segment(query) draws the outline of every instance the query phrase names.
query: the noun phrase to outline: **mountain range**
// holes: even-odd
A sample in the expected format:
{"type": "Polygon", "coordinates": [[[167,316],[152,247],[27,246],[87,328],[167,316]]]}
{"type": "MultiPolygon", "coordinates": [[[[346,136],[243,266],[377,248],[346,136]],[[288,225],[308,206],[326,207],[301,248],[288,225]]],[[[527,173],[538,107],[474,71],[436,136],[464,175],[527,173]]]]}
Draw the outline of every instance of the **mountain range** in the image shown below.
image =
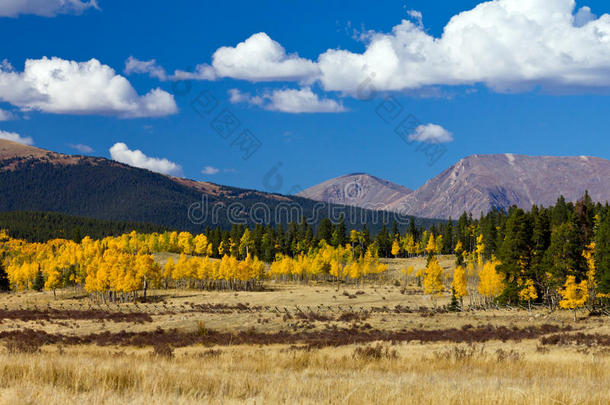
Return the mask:
{"type": "MultiPolygon", "coordinates": [[[[19,211],[55,212],[103,220],[124,221],[157,224],[173,229],[201,232],[208,226],[229,229],[233,223],[252,225],[261,223],[273,225],[298,222],[302,216],[315,226],[324,216],[336,221],[344,213],[347,228],[360,228],[363,222],[367,223],[371,232],[380,229],[382,223],[379,211],[347,207],[330,203],[322,203],[302,197],[274,194],[169,176],[130,166],[106,158],[63,154],[0,139],[0,212],[19,211]]],[[[433,221],[416,219],[416,223],[426,226],[433,221]]],[[[390,213],[381,213],[389,219],[390,213]]]]}
{"type": "Polygon", "coordinates": [[[587,156],[572,157],[532,156],[509,154],[490,154],[486,155],[472,155],[461,160],[414,191],[393,183],[365,174],[353,174],[332,179],[302,191],[299,196],[321,201],[327,201],[398,212],[419,217],[432,218],[457,218],[465,211],[477,216],[493,209],[506,209],[514,205],[528,210],[534,204],[548,206],[554,204],[562,194],[567,201],[577,201],[587,190],[594,201],[605,202],[610,200],[610,160],[587,156]]]}
{"type": "Polygon", "coordinates": [[[227,228],[233,223],[251,224],[262,223],[274,224],[296,221],[303,215],[313,225],[325,217],[335,218],[349,206],[353,207],[345,217],[348,228],[359,228],[365,221],[373,232],[380,227],[380,212],[392,221],[390,212],[402,214],[398,218],[415,217],[418,224],[425,225],[440,219],[458,218],[465,211],[477,216],[494,208],[505,209],[513,205],[526,209],[534,205],[552,205],[561,194],[569,201],[577,201],[587,190],[594,201],[605,202],[610,200],[610,160],[593,157],[559,157],[506,154],[474,155],[461,160],[415,190],[363,173],[350,174],[326,181],[303,191],[295,196],[280,195],[169,176],[130,166],[106,158],[63,154],[0,139],[0,211],[35,211],[56,212],[105,220],[141,222],[197,232],[208,226],[227,228]]]}

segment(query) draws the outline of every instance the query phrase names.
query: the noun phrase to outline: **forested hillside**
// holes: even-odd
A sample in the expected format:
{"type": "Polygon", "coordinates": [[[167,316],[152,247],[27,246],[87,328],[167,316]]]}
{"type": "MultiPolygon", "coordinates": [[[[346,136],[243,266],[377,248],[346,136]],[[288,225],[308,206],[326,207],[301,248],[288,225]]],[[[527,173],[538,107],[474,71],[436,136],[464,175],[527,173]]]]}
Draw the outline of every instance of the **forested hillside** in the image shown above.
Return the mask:
{"type": "MultiPolygon", "coordinates": [[[[75,158],[66,163],[66,155],[51,155],[43,159],[14,157],[0,161],[0,211],[50,211],[105,220],[152,223],[174,229],[201,233],[207,226],[229,229],[234,222],[249,225],[263,223],[273,225],[298,221],[302,215],[315,227],[323,217],[334,217],[335,223],[341,212],[345,212],[345,223],[348,228],[359,228],[366,222],[374,232],[380,229],[384,214],[373,211],[317,202],[305,198],[280,195],[178,179],[121,164],[101,158],[75,158]],[[189,211],[194,205],[197,210],[197,218],[189,217],[189,211]],[[202,205],[206,205],[206,210],[202,211],[202,205]]],[[[415,219],[418,224],[428,225],[434,221],[415,219]]],[[[387,213],[385,220],[389,223],[396,214],[387,213]]]]}
{"type": "Polygon", "coordinates": [[[0,229],[6,229],[11,237],[26,240],[30,242],[44,242],[54,239],[65,239],[80,242],[85,235],[95,239],[101,239],[108,236],[116,236],[134,231],[145,233],[162,232],[168,229],[162,226],[146,223],[111,221],[98,220],[90,218],[73,216],[59,213],[47,212],[38,212],[17,211],[13,212],[0,212],[0,229]]]}

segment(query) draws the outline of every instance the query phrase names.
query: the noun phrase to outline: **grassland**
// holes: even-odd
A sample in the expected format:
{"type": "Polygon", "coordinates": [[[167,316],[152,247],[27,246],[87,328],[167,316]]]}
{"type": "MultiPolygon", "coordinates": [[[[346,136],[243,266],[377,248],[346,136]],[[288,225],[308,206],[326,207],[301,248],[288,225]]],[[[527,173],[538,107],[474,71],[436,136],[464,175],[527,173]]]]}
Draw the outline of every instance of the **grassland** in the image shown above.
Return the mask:
{"type": "Polygon", "coordinates": [[[576,323],[567,312],[550,312],[544,309],[449,312],[442,308],[449,298],[429,299],[412,282],[406,289],[399,270],[408,263],[403,260],[390,260],[390,279],[371,285],[292,284],[266,283],[266,292],[205,292],[193,290],[155,290],[149,303],[100,305],[91,304],[81,290],[64,290],[58,294],[26,292],[0,295],[0,403],[20,404],[39,403],[63,404],[78,403],[224,403],[325,403],[358,404],[381,403],[468,404],[607,404],[610,398],[610,328],[607,318],[580,312],[576,323]]]}

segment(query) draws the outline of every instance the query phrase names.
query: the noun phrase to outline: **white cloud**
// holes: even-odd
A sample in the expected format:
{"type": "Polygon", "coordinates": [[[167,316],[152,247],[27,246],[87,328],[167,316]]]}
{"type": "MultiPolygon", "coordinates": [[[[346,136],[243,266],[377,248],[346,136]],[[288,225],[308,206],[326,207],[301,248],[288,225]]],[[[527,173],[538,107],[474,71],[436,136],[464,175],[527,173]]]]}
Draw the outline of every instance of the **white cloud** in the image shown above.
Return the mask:
{"type": "Polygon", "coordinates": [[[174,80],[203,80],[212,81],[217,79],[216,73],[213,67],[207,64],[201,64],[197,65],[194,72],[189,72],[180,70],[176,70],[172,78],[174,80]]]}
{"type": "Polygon", "coordinates": [[[138,95],[127,79],[115,73],[113,69],[95,59],[84,62],[69,61],[54,57],[49,59],[45,57],[41,59],[27,59],[23,72],[17,72],[7,63],[0,65],[0,100],[8,102],[25,110],[36,110],[49,113],[62,114],[89,114],[112,115],[124,118],[149,117],[165,116],[176,113],[178,109],[172,95],[158,88],[150,91],[144,95],[138,95]]]}
{"type": "Polygon", "coordinates": [[[181,166],[164,158],[159,158],[149,157],[139,150],[130,150],[125,143],[117,143],[109,149],[112,159],[122,163],[160,173],[181,176],[182,170],[181,166]]]}
{"type": "Polygon", "coordinates": [[[269,110],[291,113],[337,113],[346,111],[343,105],[334,100],[325,98],[320,99],[317,94],[313,93],[310,88],[303,88],[299,90],[295,89],[275,90],[267,96],[271,102],[264,107],[269,110]]]}
{"type": "Polygon", "coordinates": [[[228,92],[229,96],[229,100],[232,104],[245,103],[258,106],[263,106],[265,103],[265,99],[260,96],[253,96],[249,93],[243,92],[238,89],[229,89],[228,92]]]}
{"type": "Polygon", "coordinates": [[[158,65],[155,59],[150,60],[146,61],[139,60],[131,56],[125,61],[125,66],[124,73],[128,75],[133,73],[142,74],[147,74],[151,77],[156,78],[162,81],[167,80],[167,75],[164,68],[158,65]]]}
{"type": "Polygon", "coordinates": [[[341,103],[334,100],[326,98],[321,98],[308,87],[300,89],[278,89],[266,92],[260,96],[253,96],[248,93],[244,93],[236,89],[229,90],[230,99],[231,103],[247,103],[258,106],[270,111],[276,111],[288,113],[338,113],[348,111],[341,103]]]}
{"type": "Polygon", "coordinates": [[[274,81],[310,81],[318,75],[319,71],[315,62],[300,57],[296,54],[287,54],[285,49],[277,42],[272,39],[266,33],[262,32],[253,35],[234,47],[221,47],[213,54],[211,66],[207,64],[198,65],[193,73],[181,71],[176,71],[175,78],[186,79],[213,80],[217,78],[227,77],[255,82],[274,81]]]}
{"type": "Polygon", "coordinates": [[[356,93],[359,85],[369,79],[378,90],[403,90],[432,85],[450,85],[483,83],[497,91],[506,92],[530,90],[537,86],[552,90],[580,87],[610,87],[610,15],[605,15],[596,20],[591,17],[574,16],[575,0],[495,0],[482,3],[473,9],[454,16],[446,26],[440,38],[432,37],[421,27],[405,19],[389,33],[378,33],[373,36],[362,54],[341,50],[330,50],[319,56],[319,65],[322,72],[321,81],[325,89],[356,93]],[[586,25],[578,28],[584,18],[590,20],[586,25]]]}
{"type": "Polygon", "coordinates": [[[410,17],[416,21],[418,26],[421,27],[423,27],[423,16],[421,12],[416,10],[408,10],[407,13],[410,17]]]}
{"type": "Polygon", "coordinates": [[[69,144],[68,146],[71,148],[76,150],[82,153],[90,153],[94,152],[93,148],[87,145],[83,144],[69,144]]]}
{"type": "Polygon", "coordinates": [[[15,119],[15,116],[9,111],[5,111],[7,110],[0,109],[0,121],[6,121],[15,119]]]}
{"type": "Polygon", "coordinates": [[[94,8],[99,10],[96,0],[87,1],[75,0],[0,0],[0,17],[16,17],[23,14],[29,14],[47,17],[53,17],[59,14],[79,14],[89,8],[94,8]]]}
{"type": "Polygon", "coordinates": [[[433,143],[437,144],[442,143],[448,143],[453,141],[453,134],[442,127],[442,126],[434,124],[426,124],[424,125],[419,125],[415,130],[415,132],[409,135],[409,140],[414,141],[428,143],[433,143]]]}
{"type": "Polygon", "coordinates": [[[205,166],[203,170],[202,169],[202,174],[209,175],[213,175],[217,174],[220,170],[217,168],[210,166],[205,166]]]}
{"type": "Polygon", "coordinates": [[[610,89],[610,14],[597,17],[588,6],[577,9],[575,0],[493,0],[480,3],[472,9],[453,16],[445,27],[440,37],[431,36],[423,26],[421,13],[414,10],[407,11],[409,18],[402,21],[388,33],[368,31],[362,38],[366,43],[366,50],[361,53],[340,49],[330,49],[323,53],[314,61],[287,54],[284,48],[264,33],[255,34],[236,46],[219,48],[213,55],[211,65],[202,65],[217,76],[252,81],[294,81],[309,85],[318,80],[325,91],[337,91],[354,96],[359,95],[359,89],[372,86],[378,91],[403,91],[433,86],[472,85],[481,83],[498,92],[514,92],[529,91],[538,87],[550,92],[587,91],[598,89],[610,89]]]}
{"type": "Polygon", "coordinates": [[[171,80],[175,81],[182,80],[204,80],[211,81],[216,80],[217,77],[214,68],[207,64],[201,64],[196,66],[195,70],[191,72],[180,70],[176,70],[173,75],[168,75],[165,69],[157,63],[155,59],[153,59],[146,61],[140,60],[132,56],[130,56],[125,63],[124,73],[128,75],[133,74],[146,74],[151,77],[163,81],[171,80]]]}
{"type": "Polygon", "coordinates": [[[16,133],[0,130],[0,139],[8,140],[11,141],[27,145],[33,145],[34,143],[33,139],[30,137],[24,137],[16,133]]]}

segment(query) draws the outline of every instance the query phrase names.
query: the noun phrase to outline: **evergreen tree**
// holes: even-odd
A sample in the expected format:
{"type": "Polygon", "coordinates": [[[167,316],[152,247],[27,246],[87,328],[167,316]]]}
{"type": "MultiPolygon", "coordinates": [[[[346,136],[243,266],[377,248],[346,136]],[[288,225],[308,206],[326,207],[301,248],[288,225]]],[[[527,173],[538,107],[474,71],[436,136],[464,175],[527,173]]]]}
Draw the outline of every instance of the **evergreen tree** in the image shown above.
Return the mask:
{"type": "Polygon", "coordinates": [[[384,222],[381,230],[377,236],[376,240],[379,248],[379,255],[382,257],[390,257],[392,241],[390,237],[388,230],[384,222]]]}
{"type": "Polygon", "coordinates": [[[505,300],[512,302],[518,301],[518,294],[519,290],[518,279],[527,275],[531,259],[531,236],[532,234],[531,225],[528,217],[522,209],[514,207],[509,210],[509,215],[506,224],[506,232],[503,243],[498,252],[498,257],[501,263],[498,267],[498,271],[503,274],[504,278],[508,283],[503,295],[505,300]]]}
{"type": "Polygon", "coordinates": [[[367,223],[365,223],[362,228],[361,234],[362,244],[362,252],[366,251],[371,242],[371,240],[370,233],[366,224],[367,223]]]}
{"type": "Polygon", "coordinates": [[[331,244],[336,247],[337,246],[342,246],[347,243],[347,239],[345,222],[343,214],[341,214],[339,221],[334,228],[331,240],[331,244]]]}
{"type": "Polygon", "coordinates": [[[391,235],[393,239],[398,239],[400,238],[400,234],[396,221],[394,221],[396,220],[392,221],[392,230],[391,235]]]}
{"type": "Polygon", "coordinates": [[[586,279],[586,263],[582,253],[584,247],[581,243],[581,239],[575,215],[571,213],[569,221],[559,225],[552,231],[550,245],[545,254],[545,262],[549,272],[552,274],[552,282],[555,287],[562,285],[568,276],[575,276],[578,281],[586,279]]]}
{"type": "Polygon", "coordinates": [[[545,253],[549,247],[551,234],[550,227],[550,218],[549,211],[544,208],[540,209],[534,204],[531,213],[533,225],[532,238],[532,256],[531,267],[532,279],[538,282],[542,282],[545,276],[546,269],[544,257],[545,257],[545,253]]]}
{"type": "Polygon", "coordinates": [[[317,234],[317,239],[321,241],[322,240],[324,240],[328,243],[330,243],[332,238],[333,230],[333,226],[331,222],[328,218],[323,218],[320,223],[317,234]]]}
{"type": "Polygon", "coordinates": [[[32,288],[35,290],[40,292],[44,289],[45,281],[43,273],[39,265],[38,270],[38,271],[34,280],[32,288]]]}
{"type": "Polygon", "coordinates": [[[594,256],[595,260],[596,274],[599,292],[606,294],[610,294],[610,207],[606,206],[595,236],[595,251],[594,256]]]}
{"type": "Polygon", "coordinates": [[[6,272],[2,264],[4,258],[0,256],[0,291],[9,291],[10,289],[10,283],[6,272]]]}
{"type": "Polygon", "coordinates": [[[481,232],[483,235],[483,243],[485,247],[484,249],[483,256],[486,260],[490,260],[492,255],[497,249],[497,223],[496,219],[498,215],[497,211],[494,209],[486,216],[481,218],[480,225],[481,232]]]}
{"type": "Polygon", "coordinates": [[[415,243],[419,241],[419,237],[415,223],[415,219],[413,218],[411,218],[409,222],[409,228],[408,233],[412,235],[414,239],[415,243]]]}
{"type": "Polygon", "coordinates": [[[453,223],[451,217],[450,217],[446,227],[444,228],[443,237],[443,249],[442,254],[452,254],[454,250],[453,231],[453,223]]]}

